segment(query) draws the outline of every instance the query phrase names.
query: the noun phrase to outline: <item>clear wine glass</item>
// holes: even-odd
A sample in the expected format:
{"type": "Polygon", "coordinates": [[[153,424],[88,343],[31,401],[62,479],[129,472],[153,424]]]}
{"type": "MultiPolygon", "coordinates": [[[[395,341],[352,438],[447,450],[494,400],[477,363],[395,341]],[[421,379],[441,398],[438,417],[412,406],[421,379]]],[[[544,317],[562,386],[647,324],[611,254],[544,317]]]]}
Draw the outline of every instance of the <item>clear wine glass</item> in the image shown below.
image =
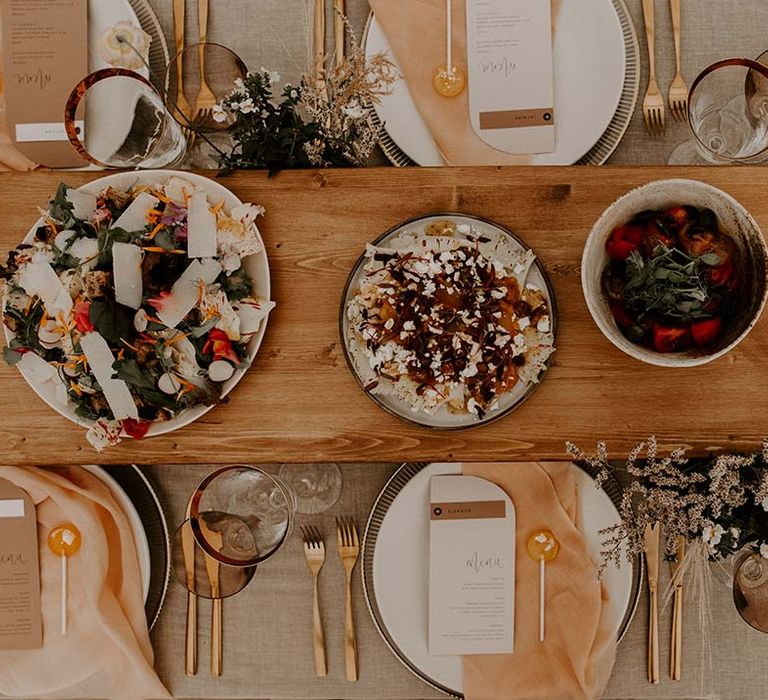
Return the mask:
{"type": "Polygon", "coordinates": [[[90,74],[81,80],[70,94],[65,109],[65,126],[69,140],[83,158],[101,167],[112,168],[171,168],[182,161],[186,153],[187,143],[180,126],[166,110],[163,97],[146,77],[131,70],[119,68],[106,68],[90,74]],[[91,113],[110,114],[110,119],[87,119],[86,108],[91,113]]]}
{"type": "Polygon", "coordinates": [[[224,598],[236,594],[249,583],[255,573],[257,566],[274,555],[286,541],[293,529],[296,511],[296,497],[291,488],[283,480],[256,467],[248,465],[228,465],[214,471],[203,479],[189,501],[188,518],[180,527],[174,539],[173,563],[177,578],[186,588],[197,595],[208,598],[224,598]]]}
{"type": "Polygon", "coordinates": [[[761,632],[768,633],[768,560],[756,553],[752,553],[742,559],[734,575],[733,590],[734,603],[741,617],[750,625],[761,632]]]}
{"type": "Polygon", "coordinates": [[[281,479],[290,486],[296,495],[298,512],[304,514],[319,514],[330,510],[336,503],[340,495],[343,482],[341,471],[335,463],[321,463],[319,464],[283,464],[279,473],[281,479]]]}
{"type": "Polygon", "coordinates": [[[696,78],[690,87],[688,107],[688,122],[694,139],[683,144],[674,151],[669,161],[671,165],[728,164],[754,164],[768,161],[768,68],[758,60],[734,58],[719,61],[705,68],[696,78]]]}

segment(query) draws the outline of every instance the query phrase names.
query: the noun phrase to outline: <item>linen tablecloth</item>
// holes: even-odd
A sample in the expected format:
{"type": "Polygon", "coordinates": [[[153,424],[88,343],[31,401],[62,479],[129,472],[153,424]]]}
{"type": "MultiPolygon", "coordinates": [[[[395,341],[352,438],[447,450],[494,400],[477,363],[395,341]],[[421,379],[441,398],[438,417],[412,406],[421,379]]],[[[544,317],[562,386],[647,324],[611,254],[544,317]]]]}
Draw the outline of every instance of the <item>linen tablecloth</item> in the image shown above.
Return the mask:
{"type": "MultiPolygon", "coordinates": [[[[353,589],[361,680],[352,684],[345,680],[343,641],[344,581],[335,546],[334,515],[353,515],[361,534],[376,497],[397,465],[342,465],[344,484],[341,498],[330,514],[299,517],[298,523],[319,525],[326,541],[326,562],[320,574],[320,593],[327,649],[328,677],[319,679],[314,676],[312,637],[311,577],[304,561],[300,536],[295,533],[282,551],[261,566],[248,589],[224,603],[225,652],[223,677],[211,678],[209,671],[209,603],[201,602],[199,613],[199,670],[196,677],[184,675],[185,590],[173,580],[164,609],[153,636],[158,674],[174,696],[182,698],[218,698],[272,700],[349,699],[418,700],[444,697],[413,676],[389,651],[372,623],[363,596],[359,568],[354,572],[353,589]]],[[[626,638],[619,645],[614,671],[605,696],[613,700],[644,700],[714,698],[725,700],[764,700],[768,683],[764,660],[768,657],[768,638],[742,622],[733,605],[727,576],[719,575],[712,602],[713,653],[711,670],[705,662],[697,611],[689,598],[684,607],[683,680],[674,683],[668,679],[669,634],[671,627],[671,606],[660,612],[661,684],[653,687],[646,682],[647,589],[643,588],[640,604],[626,638]]],[[[144,468],[158,488],[172,524],[181,522],[186,499],[209,468],[202,466],[163,465],[144,468]]],[[[662,591],[668,580],[668,566],[660,566],[662,591]]]]}

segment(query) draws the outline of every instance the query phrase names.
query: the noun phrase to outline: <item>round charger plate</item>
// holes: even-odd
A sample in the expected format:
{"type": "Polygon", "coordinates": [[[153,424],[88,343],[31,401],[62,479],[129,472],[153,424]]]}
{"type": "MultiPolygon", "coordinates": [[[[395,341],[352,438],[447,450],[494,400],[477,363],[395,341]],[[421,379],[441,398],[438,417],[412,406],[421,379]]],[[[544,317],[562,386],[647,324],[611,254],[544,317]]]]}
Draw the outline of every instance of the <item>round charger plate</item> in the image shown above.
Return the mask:
{"type": "MultiPolygon", "coordinates": [[[[640,82],[640,49],[634,25],[624,0],[562,0],[559,24],[554,39],[555,101],[561,133],[555,137],[559,142],[554,153],[533,155],[532,164],[603,164],[615,150],[629,126],[638,98],[640,82]],[[567,138],[562,137],[564,123],[569,126],[567,138]]],[[[386,157],[396,166],[423,165],[445,165],[444,161],[417,109],[404,81],[398,81],[391,94],[382,96],[380,104],[369,109],[374,123],[380,130],[379,143],[386,157]]],[[[382,51],[389,51],[389,44],[372,12],[364,29],[363,46],[368,57],[382,51]]]]}
{"type": "MultiPolygon", "coordinates": [[[[401,466],[383,487],[371,511],[363,538],[361,571],[364,594],[373,622],[390,650],[407,669],[430,686],[448,695],[463,698],[463,684],[461,656],[430,656],[428,649],[428,618],[429,596],[428,574],[429,550],[429,522],[425,516],[428,512],[430,476],[438,474],[461,474],[461,463],[409,463],[401,466]]],[[[595,487],[592,474],[574,464],[581,501],[579,527],[585,534],[590,553],[598,562],[602,536],[598,530],[620,522],[619,507],[622,495],[621,488],[614,479],[609,479],[600,490],[595,487]]],[[[636,557],[630,566],[626,563],[620,568],[610,564],[602,576],[612,599],[609,612],[619,643],[626,633],[638,606],[644,567],[641,557],[636,557]]]]}
{"type": "MultiPolygon", "coordinates": [[[[422,411],[415,413],[408,403],[394,396],[373,393],[367,389],[359,363],[364,362],[366,358],[355,349],[357,341],[353,338],[346,312],[348,306],[358,289],[363,276],[366,257],[364,251],[353,267],[343,292],[339,317],[340,333],[347,363],[362,390],[378,405],[390,414],[411,423],[440,430],[452,430],[465,429],[489,423],[499,419],[520,405],[535,391],[539,383],[518,382],[511,391],[502,396],[497,410],[487,412],[481,420],[474,414],[455,414],[442,407],[432,416],[422,411]]],[[[396,246],[396,238],[406,232],[422,233],[425,225],[433,221],[449,219],[458,225],[467,224],[486,237],[502,241],[515,251],[524,252],[531,248],[512,232],[489,220],[469,215],[454,213],[435,213],[400,223],[373,241],[372,245],[380,247],[396,246]]],[[[552,335],[557,339],[557,314],[554,291],[544,268],[538,257],[531,266],[526,279],[543,291],[549,305],[552,335]]],[[[546,371],[538,377],[543,382],[546,371]]]]}
{"type": "Polygon", "coordinates": [[[157,493],[151,482],[137,465],[105,465],[100,468],[117,484],[132,505],[140,521],[148,547],[149,559],[149,578],[145,603],[145,609],[149,629],[153,628],[159,617],[163,606],[169,585],[171,560],[170,551],[170,538],[167,520],[157,493]]]}
{"type": "MultiPolygon", "coordinates": [[[[99,178],[80,187],[80,191],[95,194],[109,186],[126,189],[138,184],[161,185],[173,176],[180,177],[202,187],[211,201],[223,201],[226,212],[243,203],[234,193],[213,179],[185,171],[153,170],[149,171],[126,171],[99,178]]],[[[253,281],[253,295],[262,299],[269,299],[271,290],[269,264],[263,242],[259,237],[263,249],[256,254],[243,259],[243,264],[253,281]]],[[[64,406],[57,401],[54,390],[36,383],[22,369],[18,368],[24,378],[42,400],[58,413],[73,422],[87,429],[91,427],[92,421],[77,416],[71,401],[64,406]]],[[[153,423],[146,436],[163,435],[186,426],[203,416],[214,407],[201,405],[183,411],[173,419],[159,423],[153,423]]],[[[268,320],[268,316],[262,322],[257,333],[252,336],[248,343],[247,367],[235,371],[232,377],[223,384],[222,398],[226,397],[242,378],[255,357],[264,337],[268,320]]],[[[32,226],[23,239],[23,243],[29,243],[34,239],[35,231],[42,223],[41,217],[32,226]]],[[[3,331],[6,344],[15,336],[3,323],[3,331]]]]}

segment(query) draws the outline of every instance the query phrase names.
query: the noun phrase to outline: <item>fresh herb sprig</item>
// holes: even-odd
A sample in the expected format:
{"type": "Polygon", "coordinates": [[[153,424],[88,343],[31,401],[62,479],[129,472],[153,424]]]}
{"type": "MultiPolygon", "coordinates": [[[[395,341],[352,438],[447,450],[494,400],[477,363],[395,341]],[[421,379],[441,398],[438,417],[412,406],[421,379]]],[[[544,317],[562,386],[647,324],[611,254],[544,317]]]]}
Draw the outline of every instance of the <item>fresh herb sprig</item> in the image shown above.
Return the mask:
{"type": "Polygon", "coordinates": [[[684,321],[711,317],[711,303],[716,294],[709,280],[708,270],[720,264],[721,258],[712,252],[694,258],[679,249],[661,245],[656,248],[652,257],[647,260],[637,251],[633,251],[626,262],[626,272],[628,280],[624,288],[627,305],[637,313],[639,320],[650,313],[684,321]]]}

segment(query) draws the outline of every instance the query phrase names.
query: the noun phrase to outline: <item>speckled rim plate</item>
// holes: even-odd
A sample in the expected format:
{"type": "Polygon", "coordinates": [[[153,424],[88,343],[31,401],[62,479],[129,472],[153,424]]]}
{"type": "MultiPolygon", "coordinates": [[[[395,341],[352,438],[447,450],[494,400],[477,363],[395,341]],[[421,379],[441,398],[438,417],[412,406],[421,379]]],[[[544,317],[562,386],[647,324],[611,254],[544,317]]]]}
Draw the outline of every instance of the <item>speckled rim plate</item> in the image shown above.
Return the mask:
{"type": "MultiPolygon", "coordinates": [[[[624,80],[618,105],[612,119],[600,138],[589,151],[574,164],[581,165],[603,165],[617,148],[628,128],[638,100],[641,76],[640,48],[635,27],[624,0],[611,0],[621,27],[625,53],[625,71],[624,80]]],[[[387,132],[373,105],[368,107],[373,124],[379,129],[379,144],[386,158],[394,165],[400,167],[421,165],[409,157],[395,142],[387,132]]],[[[363,32],[362,45],[365,51],[373,13],[370,13],[363,32]]]]}
{"type": "MultiPolygon", "coordinates": [[[[434,417],[422,412],[414,413],[408,404],[394,397],[377,395],[367,391],[357,369],[350,348],[349,324],[346,317],[346,310],[365,263],[365,250],[353,266],[342,293],[339,317],[339,332],[347,364],[362,391],[383,410],[407,422],[421,426],[443,431],[467,429],[491,423],[503,417],[527,400],[546,377],[547,370],[541,373],[539,382],[525,385],[521,394],[517,389],[518,385],[508,394],[514,394],[516,398],[496,411],[489,412],[481,419],[465,414],[456,415],[443,424],[437,423],[439,412],[434,417]]],[[[381,246],[406,230],[420,228],[431,220],[447,219],[485,228],[484,234],[494,234],[509,237],[517,249],[523,251],[531,249],[519,236],[493,221],[477,216],[452,212],[438,212],[413,218],[395,225],[372,242],[373,246],[381,246]]],[[[529,271],[545,293],[550,308],[551,330],[557,348],[557,311],[554,291],[548,276],[538,256],[529,271]]]]}
{"type": "MultiPolygon", "coordinates": [[[[412,659],[401,649],[389,628],[378,602],[374,577],[374,558],[379,537],[384,519],[395,500],[412,479],[430,465],[423,463],[405,463],[392,475],[382,489],[374,504],[367,522],[362,543],[361,574],[364,596],[372,619],[385,644],[400,662],[412,673],[431,687],[447,695],[457,698],[464,698],[460,689],[450,687],[433,676],[412,659]]],[[[624,614],[618,627],[617,639],[620,643],[627,632],[638,607],[644,572],[643,558],[639,556],[632,560],[631,585],[624,614]]],[[[603,484],[603,489],[618,513],[621,504],[622,490],[615,478],[611,477],[603,484]]],[[[595,478],[594,470],[583,464],[578,464],[588,478],[595,478]]],[[[425,628],[423,632],[425,641],[427,633],[425,628]]],[[[457,469],[459,465],[449,465],[457,469]]]]}
{"type": "Polygon", "coordinates": [[[159,618],[169,586],[171,569],[170,536],[166,517],[156,490],[141,468],[135,465],[101,465],[101,469],[107,473],[120,487],[131,501],[141,521],[149,545],[150,567],[149,586],[145,604],[145,609],[149,630],[153,628],[159,618]]]}

